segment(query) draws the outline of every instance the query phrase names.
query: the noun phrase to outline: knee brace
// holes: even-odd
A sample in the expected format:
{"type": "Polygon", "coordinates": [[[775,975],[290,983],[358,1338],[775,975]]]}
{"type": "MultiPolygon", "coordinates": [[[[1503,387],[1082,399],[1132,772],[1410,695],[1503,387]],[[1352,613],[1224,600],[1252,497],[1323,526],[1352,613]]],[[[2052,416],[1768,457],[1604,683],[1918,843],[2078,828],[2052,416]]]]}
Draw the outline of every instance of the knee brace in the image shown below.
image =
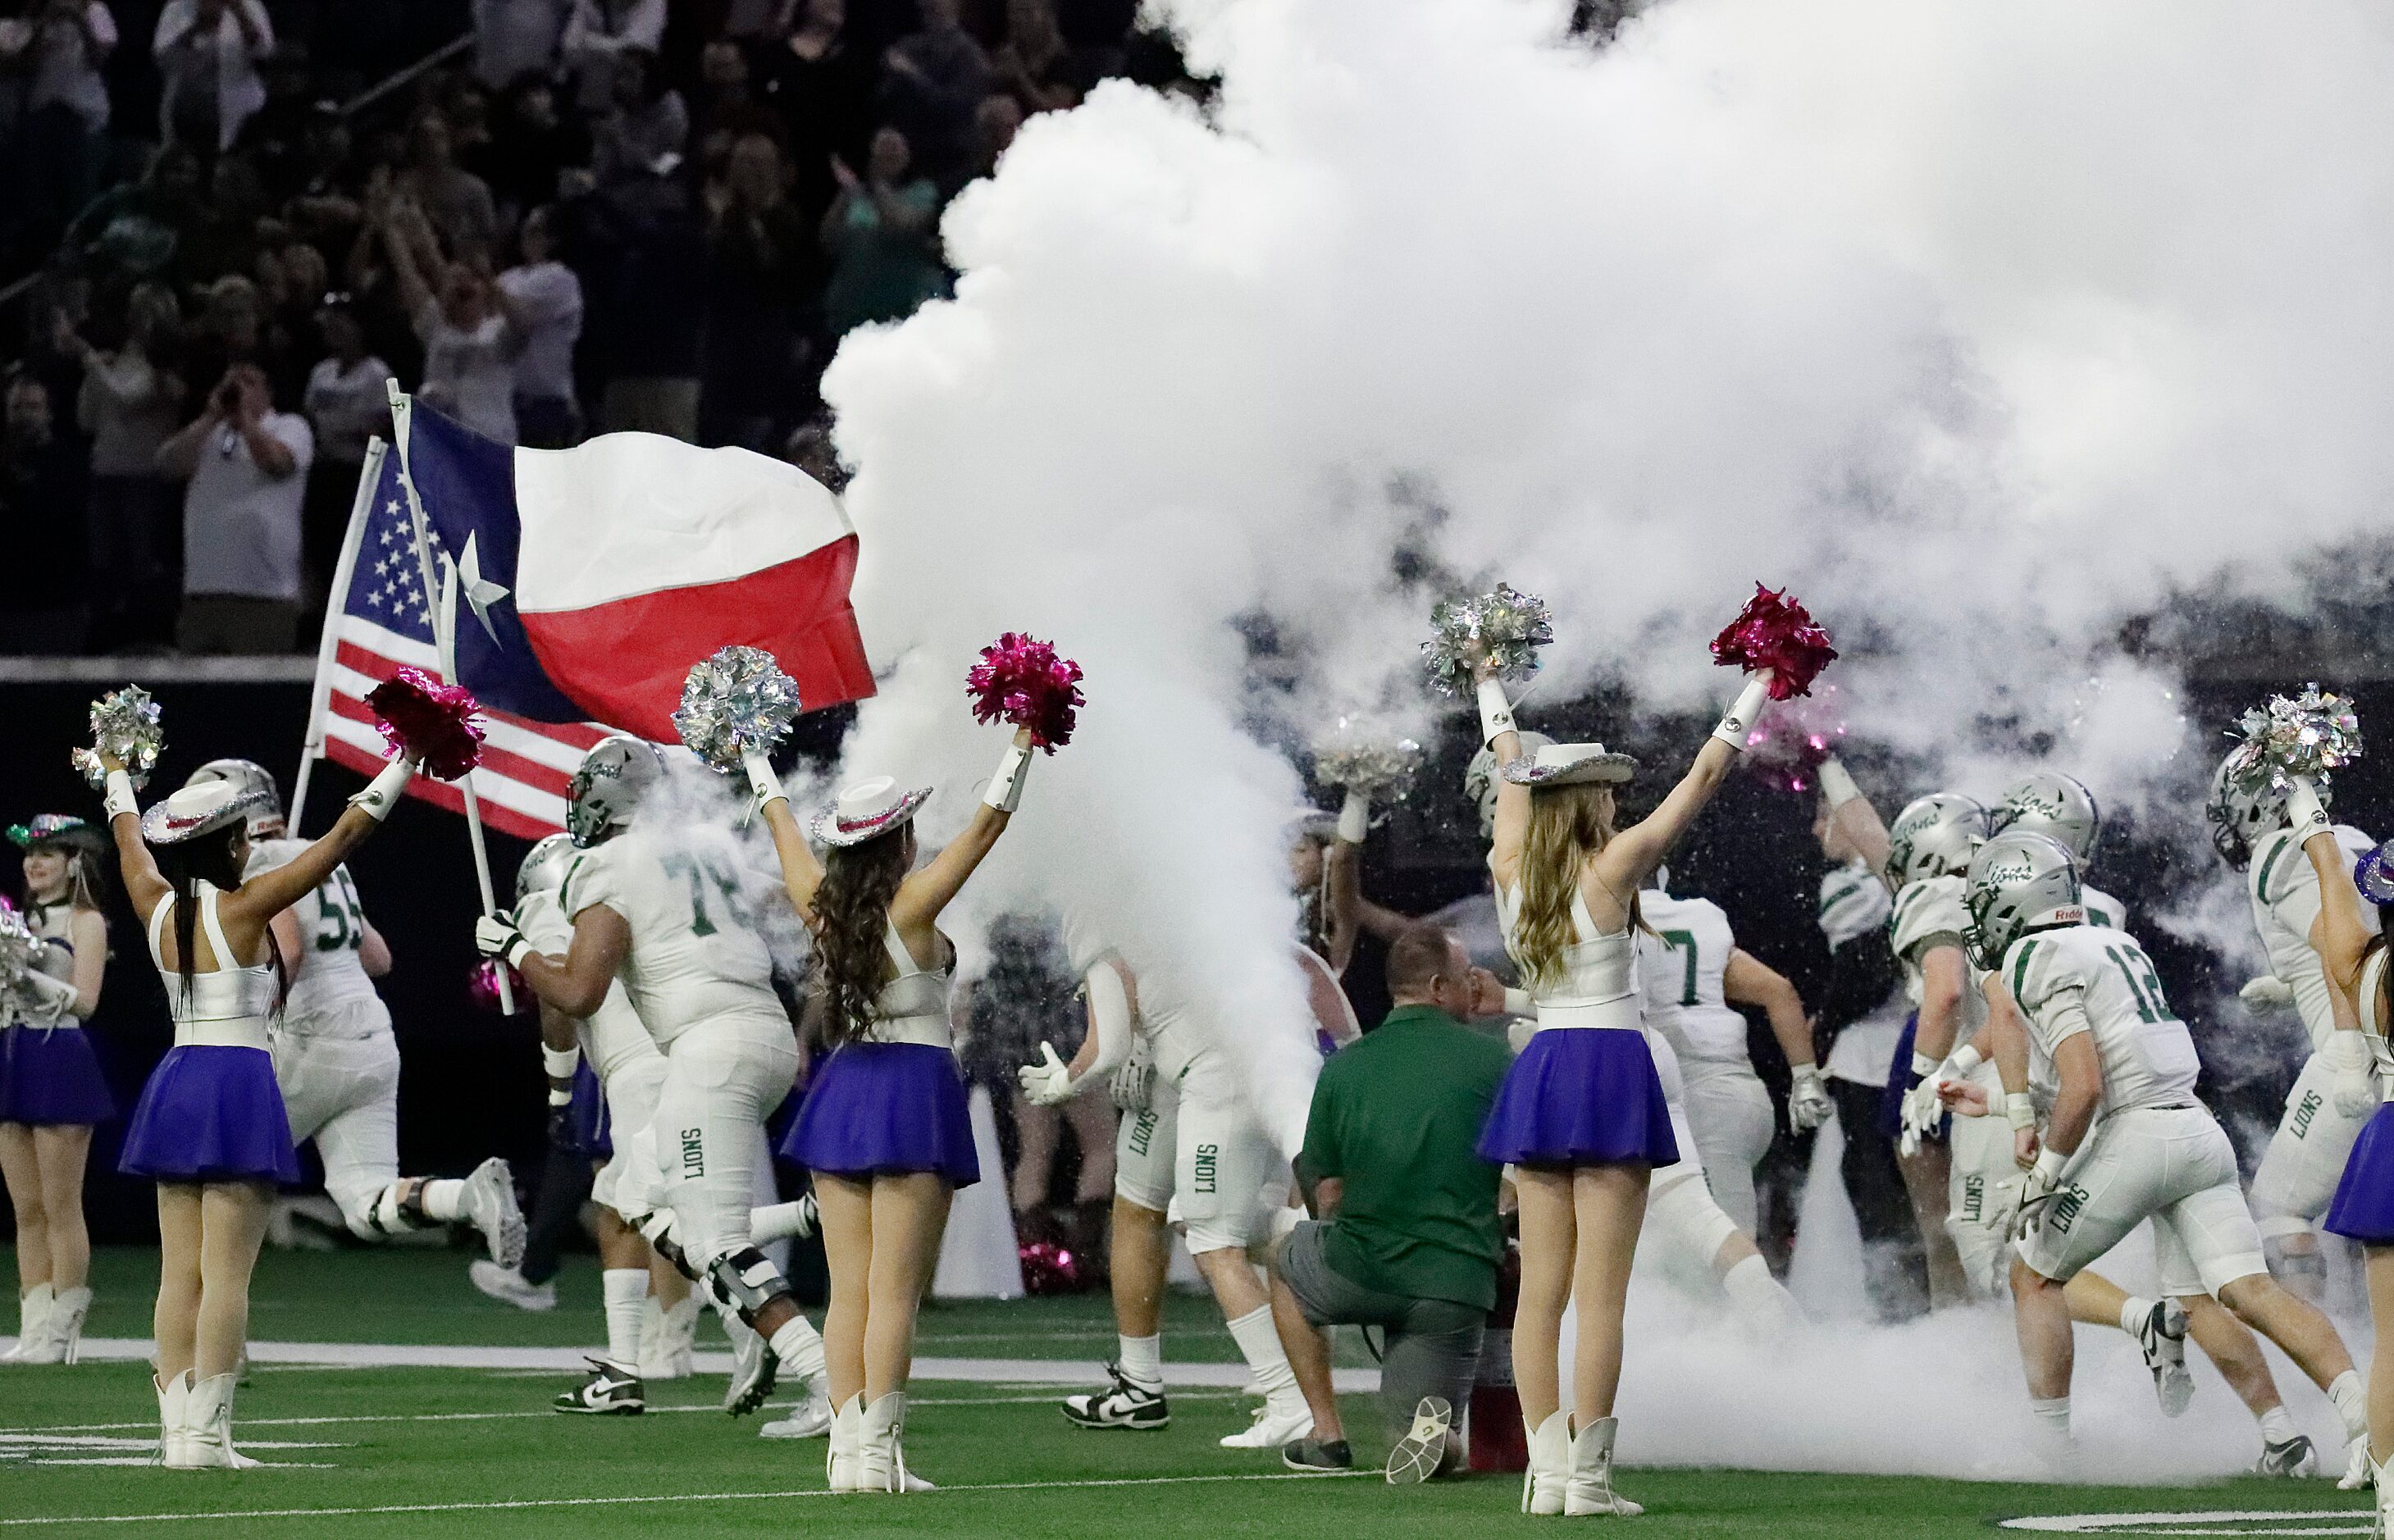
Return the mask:
{"type": "Polygon", "coordinates": [[[674,1212],[667,1207],[651,1211],[635,1221],[635,1226],[654,1250],[686,1278],[694,1283],[705,1282],[688,1257],[676,1236],[674,1212]]]}
{"type": "MultiPolygon", "coordinates": [[[[432,1224],[422,1204],[423,1183],[401,1178],[386,1185],[362,1214],[349,1217],[350,1229],[368,1238],[394,1236],[432,1224]],[[357,1220],[363,1217],[368,1228],[361,1231],[357,1220]]],[[[345,1204],[345,1214],[350,1213],[345,1204]]]]}
{"type": "Polygon", "coordinates": [[[756,1330],[758,1314],[775,1301],[793,1297],[786,1280],[774,1264],[754,1246],[743,1246],[714,1260],[706,1270],[705,1286],[719,1305],[736,1312],[744,1323],[756,1330]]]}

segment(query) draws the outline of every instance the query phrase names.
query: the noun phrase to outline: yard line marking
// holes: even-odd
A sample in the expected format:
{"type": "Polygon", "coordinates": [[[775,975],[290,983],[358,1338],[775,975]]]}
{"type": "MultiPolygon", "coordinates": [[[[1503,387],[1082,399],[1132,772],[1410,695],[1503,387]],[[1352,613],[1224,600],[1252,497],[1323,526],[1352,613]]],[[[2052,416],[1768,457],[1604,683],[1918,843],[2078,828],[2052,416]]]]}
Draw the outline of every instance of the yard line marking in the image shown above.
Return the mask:
{"type": "MultiPolygon", "coordinates": [[[[499,1500],[437,1504],[385,1505],[335,1508],[295,1508],[234,1511],[133,1514],[102,1514],[0,1518],[0,1527],[29,1527],[87,1523],[164,1523],[179,1521],[247,1520],[279,1518],[330,1518],[488,1510],[523,1510],[729,1501],[780,1500],[834,1496],[828,1490],[812,1488],[776,1491],[499,1500]]],[[[1201,1483],[1309,1481],[1326,1479],[1325,1475],[1287,1473],[1220,1473],[1177,1476],[985,1483],[944,1486],[939,1491],[948,1494],[1121,1489],[1201,1483]]],[[[1327,1478],[1380,1475],[1372,1470],[1327,1473],[1327,1478]]]]}

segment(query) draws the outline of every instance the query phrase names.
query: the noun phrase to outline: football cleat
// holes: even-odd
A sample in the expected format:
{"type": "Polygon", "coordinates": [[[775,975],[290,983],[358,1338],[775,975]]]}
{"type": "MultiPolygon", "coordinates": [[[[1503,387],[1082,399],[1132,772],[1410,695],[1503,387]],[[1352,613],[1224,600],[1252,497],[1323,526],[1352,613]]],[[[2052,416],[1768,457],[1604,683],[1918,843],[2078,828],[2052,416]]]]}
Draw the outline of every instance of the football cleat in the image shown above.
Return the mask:
{"type": "Polygon", "coordinates": [[[1424,1397],[1417,1405],[1409,1432],[1391,1448],[1384,1470],[1388,1484],[1414,1484],[1427,1481],[1439,1471],[1450,1444],[1454,1415],[1451,1403],[1440,1397],[1424,1397]]]}
{"type": "Polygon", "coordinates": [[[591,1373],[581,1386],[559,1394],[551,1404],[559,1413],[589,1415],[638,1415],[645,1411],[642,1383],[638,1377],[601,1359],[588,1359],[591,1373]]]}
{"type": "Polygon", "coordinates": [[[2307,1478],[2319,1474],[2319,1462],[2314,1445],[2308,1437],[2297,1435],[2282,1442],[2267,1442],[2254,1468],[2255,1474],[2274,1477],[2307,1478]]]}
{"type": "Polygon", "coordinates": [[[469,1265],[469,1277],[475,1287],[486,1295],[528,1311],[539,1312],[553,1310],[558,1302],[553,1283],[534,1284],[526,1280],[517,1269],[505,1267],[485,1259],[477,1259],[469,1265]]]}
{"type": "Polygon", "coordinates": [[[1300,1402],[1288,1411],[1275,1412],[1269,1402],[1257,1410],[1248,1429],[1224,1437],[1219,1441],[1220,1447],[1237,1449],[1279,1449],[1309,1434],[1314,1421],[1310,1410],[1300,1402]]]}
{"type": "Polygon", "coordinates": [[[2186,1313],[2174,1298],[2158,1300],[2138,1326],[2134,1335],[2152,1378],[2164,1415],[2175,1418],[2186,1411],[2193,1391],[2193,1383],[2184,1359],[2188,1323],[2186,1313]]]}
{"type": "Polygon", "coordinates": [[[2365,1432],[2351,1440],[2348,1445],[2347,1469],[2338,1481],[2338,1489],[2353,1491],[2369,1489],[2375,1484],[2369,1451],[2369,1439],[2365,1432]]]}
{"type": "Polygon", "coordinates": [[[515,1269],[523,1261],[528,1230],[513,1186],[511,1170],[506,1161],[494,1157],[482,1163],[466,1180],[461,1196],[461,1213],[485,1238],[491,1261],[504,1269],[515,1269]]]}
{"type": "Polygon", "coordinates": [[[1113,1383],[1107,1390],[1066,1397],[1060,1409],[1068,1420],[1083,1428],[1152,1430],[1167,1427],[1170,1421],[1168,1401],[1161,1389],[1149,1390],[1126,1379],[1118,1364],[1108,1364],[1113,1383]]]}
{"type": "Polygon", "coordinates": [[[722,1409],[733,1416],[746,1415],[763,1405],[775,1385],[780,1360],[766,1338],[744,1325],[727,1318],[726,1324],[733,1350],[733,1364],[722,1409]]]}
{"type": "Polygon", "coordinates": [[[828,1395],[819,1382],[810,1382],[805,1398],[795,1406],[788,1416],[767,1423],[758,1429],[760,1437],[777,1440],[804,1440],[827,1436],[832,1428],[833,1411],[828,1395]]]}

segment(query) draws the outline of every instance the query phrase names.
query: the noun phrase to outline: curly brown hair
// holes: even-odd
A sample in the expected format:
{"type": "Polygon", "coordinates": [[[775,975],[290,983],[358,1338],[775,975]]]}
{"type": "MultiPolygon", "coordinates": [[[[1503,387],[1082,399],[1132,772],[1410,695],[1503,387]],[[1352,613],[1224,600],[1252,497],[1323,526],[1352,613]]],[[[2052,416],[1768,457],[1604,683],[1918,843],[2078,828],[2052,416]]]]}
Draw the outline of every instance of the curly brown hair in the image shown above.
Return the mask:
{"type": "Polygon", "coordinates": [[[896,975],[887,944],[890,905],[911,865],[908,834],[903,826],[852,846],[834,847],[825,853],[824,875],[814,895],[813,926],[822,995],[825,1001],[824,1041],[833,1048],[864,1038],[873,1022],[875,996],[896,975]]]}

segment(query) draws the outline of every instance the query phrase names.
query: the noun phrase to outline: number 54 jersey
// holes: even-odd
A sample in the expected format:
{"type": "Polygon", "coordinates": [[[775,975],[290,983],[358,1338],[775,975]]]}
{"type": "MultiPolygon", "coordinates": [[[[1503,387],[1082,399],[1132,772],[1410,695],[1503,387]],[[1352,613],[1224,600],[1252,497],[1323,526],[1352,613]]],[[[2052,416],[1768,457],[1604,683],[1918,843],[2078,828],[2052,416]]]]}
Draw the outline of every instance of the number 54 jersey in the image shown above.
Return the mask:
{"type": "Polygon", "coordinates": [[[2091,1035],[2102,1067],[2102,1111],[2192,1105],[2201,1065],[2190,1031],[2168,1005],[2151,962],[2135,939],[2121,930],[2078,924],[2019,937],[2006,952],[2000,974],[2027,1017],[2033,1052],[2032,1080],[2048,1094],[2055,1086],[2053,1057],[2062,1042],[2082,1033],[2091,1035]]]}
{"type": "MultiPolygon", "coordinates": [[[[296,1036],[363,1038],[389,1033],[391,1017],[363,967],[362,954],[367,926],[356,887],[346,866],[340,864],[318,888],[291,906],[300,932],[300,949],[296,963],[277,1033],[296,1036]]],[[[256,842],[243,876],[250,879],[288,863],[309,846],[305,840],[283,838],[256,842]]]]}
{"type": "Polygon", "coordinates": [[[634,1007],[661,1048],[698,1024],[730,1018],[762,1018],[788,1029],[788,1017],[772,987],[772,960],[755,918],[763,886],[749,869],[731,833],[706,824],[658,830],[629,829],[575,856],[560,888],[560,903],[569,920],[596,905],[605,905],[627,922],[632,943],[617,973],[634,1007]]]}

